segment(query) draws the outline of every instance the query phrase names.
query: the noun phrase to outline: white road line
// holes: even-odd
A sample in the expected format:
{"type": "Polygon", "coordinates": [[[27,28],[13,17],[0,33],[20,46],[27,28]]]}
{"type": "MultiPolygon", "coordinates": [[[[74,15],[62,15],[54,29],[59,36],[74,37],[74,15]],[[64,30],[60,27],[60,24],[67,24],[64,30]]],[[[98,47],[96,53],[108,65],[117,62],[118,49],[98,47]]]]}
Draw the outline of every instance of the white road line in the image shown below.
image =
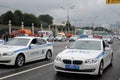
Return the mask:
{"type": "Polygon", "coordinates": [[[6,76],[0,78],[0,80],[1,80],[11,77],[24,73],[34,70],[41,68],[46,66],[51,65],[54,63],[52,62],[41,66],[40,66],[30,69],[16,73],[6,76]]]}

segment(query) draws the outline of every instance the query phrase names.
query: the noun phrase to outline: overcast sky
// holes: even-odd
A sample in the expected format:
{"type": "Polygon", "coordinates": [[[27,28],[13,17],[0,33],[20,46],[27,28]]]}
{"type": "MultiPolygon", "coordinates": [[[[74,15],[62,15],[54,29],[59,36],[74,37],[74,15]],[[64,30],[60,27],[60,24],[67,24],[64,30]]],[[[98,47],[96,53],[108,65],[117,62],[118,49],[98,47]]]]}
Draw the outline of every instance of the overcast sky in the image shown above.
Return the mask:
{"type": "Polygon", "coordinates": [[[67,9],[69,13],[69,18],[70,22],[74,25],[91,25],[92,21],[93,22],[96,24],[107,24],[114,23],[119,20],[120,20],[120,4],[114,4],[110,5],[106,4],[106,0],[0,0],[0,14],[2,14],[9,10],[13,11],[13,12],[18,9],[19,10],[20,10],[24,13],[31,13],[36,15],[37,16],[43,14],[48,14],[52,16],[55,20],[56,21],[61,22],[66,21],[67,17],[67,9]],[[69,9],[73,6],[76,6],[72,9],[69,9]],[[62,7],[64,8],[61,8],[62,7]]]}

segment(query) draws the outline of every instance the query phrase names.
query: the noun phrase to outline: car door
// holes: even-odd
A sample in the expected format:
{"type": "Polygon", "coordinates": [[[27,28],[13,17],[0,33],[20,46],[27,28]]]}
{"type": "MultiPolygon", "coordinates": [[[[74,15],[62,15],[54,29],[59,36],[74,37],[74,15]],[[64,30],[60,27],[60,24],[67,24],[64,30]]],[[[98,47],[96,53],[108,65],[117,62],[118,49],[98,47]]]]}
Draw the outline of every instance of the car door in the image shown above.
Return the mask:
{"type": "Polygon", "coordinates": [[[35,38],[31,41],[30,45],[29,49],[30,48],[29,54],[30,53],[29,61],[30,60],[37,60],[38,58],[39,53],[40,55],[40,48],[36,38],[35,38]]]}
{"type": "Polygon", "coordinates": [[[103,59],[104,57],[104,67],[105,67],[110,63],[111,59],[111,48],[109,44],[105,41],[103,41],[104,54],[103,59]]]}
{"type": "Polygon", "coordinates": [[[38,53],[38,58],[41,59],[45,58],[46,54],[46,50],[47,50],[46,44],[47,42],[43,39],[37,39],[37,40],[39,47],[39,51],[38,49],[39,55],[38,53]]]}

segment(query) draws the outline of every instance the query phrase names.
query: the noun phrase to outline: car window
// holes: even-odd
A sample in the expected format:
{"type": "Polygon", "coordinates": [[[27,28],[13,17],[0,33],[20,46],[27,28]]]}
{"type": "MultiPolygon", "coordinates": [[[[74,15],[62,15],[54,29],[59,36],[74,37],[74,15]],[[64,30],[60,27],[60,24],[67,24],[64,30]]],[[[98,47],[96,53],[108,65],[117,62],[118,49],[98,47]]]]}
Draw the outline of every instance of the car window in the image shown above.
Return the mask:
{"type": "Polygon", "coordinates": [[[9,45],[22,46],[27,46],[28,43],[30,39],[22,38],[12,38],[12,39],[8,41],[5,45],[9,45]]]}
{"type": "Polygon", "coordinates": [[[37,44],[38,43],[36,39],[34,39],[30,42],[33,44],[37,44]]]}
{"type": "Polygon", "coordinates": [[[76,41],[71,44],[70,44],[68,48],[72,49],[76,49],[89,50],[101,50],[101,42],[99,41],[90,41],[84,40],[86,41],[76,41]]]}
{"type": "Polygon", "coordinates": [[[39,45],[44,44],[46,44],[46,41],[42,39],[37,39],[37,41],[39,45]]]}

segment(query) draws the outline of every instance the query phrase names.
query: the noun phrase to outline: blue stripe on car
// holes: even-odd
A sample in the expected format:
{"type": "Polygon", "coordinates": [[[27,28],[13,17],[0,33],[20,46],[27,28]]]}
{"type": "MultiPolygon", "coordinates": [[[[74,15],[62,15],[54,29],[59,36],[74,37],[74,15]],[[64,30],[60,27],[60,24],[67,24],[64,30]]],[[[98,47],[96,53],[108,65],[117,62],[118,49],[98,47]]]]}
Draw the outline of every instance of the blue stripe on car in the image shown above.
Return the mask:
{"type": "Polygon", "coordinates": [[[17,53],[16,52],[28,50],[30,48],[21,48],[23,49],[19,49],[13,52],[17,53]]]}
{"type": "Polygon", "coordinates": [[[101,57],[106,53],[104,51],[102,52],[95,58],[99,59],[101,57]]]}
{"type": "MultiPolygon", "coordinates": [[[[42,44],[44,45],[40,45],[32,47],[33,48],[39,48],[48,46],[52,46],[52,44],[42,44]]],[[[26,47],[28,48],[17,49],[19,50],[14,51],[15,53],[21,51],[29,50],[31,48],[26,47]]]]}

